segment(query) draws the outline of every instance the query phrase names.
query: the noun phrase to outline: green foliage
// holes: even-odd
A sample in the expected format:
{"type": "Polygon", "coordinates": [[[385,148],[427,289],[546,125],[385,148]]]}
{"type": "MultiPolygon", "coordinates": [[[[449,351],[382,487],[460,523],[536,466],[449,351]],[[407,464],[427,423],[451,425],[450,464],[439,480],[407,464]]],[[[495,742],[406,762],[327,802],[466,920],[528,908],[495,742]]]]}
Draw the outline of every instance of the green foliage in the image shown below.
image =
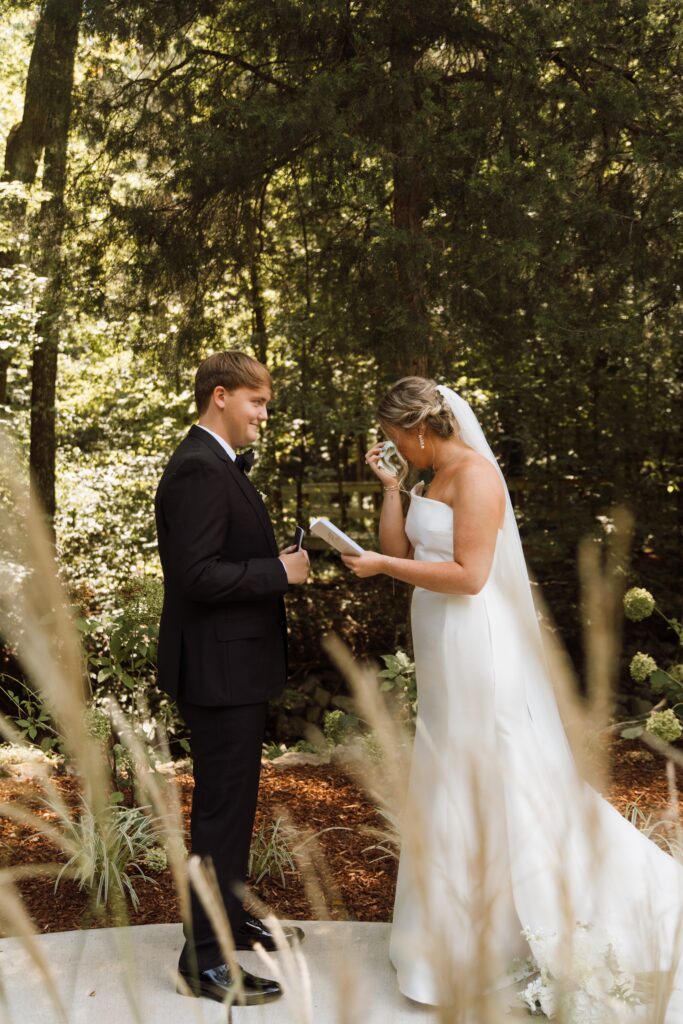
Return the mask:
{"type": "Polygon", "coordinates": [[[262,756],[269,760],[273,760],[285,753],[287,749],[286,744],[272,741],[272,742],[262,744],[262,756]]]}
{"type": "Polygon", "coordinates": [[[80,621],[81,631],[90,638],[105,634],[108,648],[104,654],[90,654],[88,661],[93,675],[93,688],[100,688],[106,683],[108,689],[117,694],[124,688],[130,691],[146,686],[155,678],[159,622],[163,597],[163,584],[157,579],[149,577],[131,577],[125,587],[119,594],[120,605],[105,623],[86,619],[80,621]]]}
{"type": "Polygon", "coordinates": [[[102,708],[95,705],[90,705],[86,711],[86,727],[90,735],[104,744],[108,744],[112,736],[112,725],[110,717],[102,708]]]}
{"type": "Polygon", "coordinates": [[[58,473],[58,513],[56,523],[60,561],[74,595],[88,611],[112,613],[124,602],[131,604],[133,597],[126,592],[131,579],[159,576],[160,569],[157,556],[153,496],[165,462],[186,431],[192,417],[193,403],[189,390],[173,391],[152,368],[142,366],[129,354],[109,354],[110,342],[99,337],[109,326],[104,322],[99,333],[84,338],[83,349],[63,358],[62,384],[58,421],[60,439],[58,473]]]}
{"type": "Polygon", "coordinates": [[[364,751],[371,760],[379,764],[383,760],[384,754],[381,744],[373,732],[368,732],[364,734],[362,742],[364,751]]]}
{"type": "Polygon", "coordinates": [[[323,731],[327,741],[330,746],[336,746],[345,742],[357,730],[359,722],[357,716],[344,712],[340,709],[325,712],[323,722],[323,731]]]}
{"type": "Polygon", "coordinates": [[[11,682],[14,688],[10,689],[0,685],[0,690],[15,709],[9,716],[20,734],[23,740],[38,744],[44,752],[63,752],[63,743],[42,695],[23,682],[3,672],[0,679],[11,682]]]}
{"type": "Polygon", "coordinates": [[[77,623],[84,638],[93,693],[113,696],[130,717],[134,727],[153,758],[155,748],[161,740],[168,738],[189,754],[189,741],[182,735],[184,728],[175,703],[155,688],[159,621],[163,596],[163,585],[158,578],[150,576],[132,577],[112,596],[117,606],[108,616],[79,618],[77,623]]]}
{"type": "Polygon", "coordinates": [[[292,752],[318,754],[320,751],[318,747],[306,740],[301,739],[288,746],[284,743],[271,742],[263,745],[262,752],[263,756],[269,760],[273,760],[281,756],[286,753],[292,752]]]}
{"type": "Polygon", "coordinates": [[[164,848],[160,846],[155,846],[148,850],[144,855],[143,860],[143,866],[154,873],[161,873],[167,869],[168,865],[168,859],[167,854],[164,848]]]}
{"type": "Polygon", "coordinates": [[[320,749],[307,740],[299,739],[287,749],[294,752],[307,753],[315,754],[320,753],[320,749]]]}
{"type": "Polygon", "coordinates": [[[381,655],[386,667],[377,674],[382,681],[380,689],[385,692],[390,692],[396,695],[409,719],[413,722],[417,714],[418,702],[416,676],[414,663],[404,651],[398,650],[395,655],[381,655]]]}

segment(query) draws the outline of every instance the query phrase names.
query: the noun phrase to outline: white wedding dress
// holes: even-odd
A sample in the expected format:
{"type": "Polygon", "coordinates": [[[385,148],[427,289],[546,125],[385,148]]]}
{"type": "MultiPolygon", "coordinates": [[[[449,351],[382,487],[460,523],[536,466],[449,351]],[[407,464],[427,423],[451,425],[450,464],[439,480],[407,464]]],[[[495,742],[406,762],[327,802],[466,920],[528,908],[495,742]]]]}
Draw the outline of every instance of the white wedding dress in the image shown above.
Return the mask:
{"type": "MultiPolygon", "coordinates": [[[[415,587],[411,615],[419,704],[389,952],[401,993],[419,1002],[440,1006],[454,976],[471,977],[476,964],[487,991],[509,985],[512,960],[531,954],[557,977],[578,923],[608,934],[622,970],[635,975],[670,971],[674,989],[664,1019],[669,1024],[683,1021],[679,991],[683,985],[679,961],[683,944],[683,868],[636,829],[579,777],[559,716],[545,661],[517,528],[508,495],[504,528],[499,531],[490,577],[477,596],[452,596],[415,587]]],[[[422,495],[420,484],[413,488],[405,529],[417,560],[449,561],[453,560],[453,508],[422,495]]],[[[495,463],[472,410],[456,393],[444,388],[460,426],[462,439],[495,463]]]]}

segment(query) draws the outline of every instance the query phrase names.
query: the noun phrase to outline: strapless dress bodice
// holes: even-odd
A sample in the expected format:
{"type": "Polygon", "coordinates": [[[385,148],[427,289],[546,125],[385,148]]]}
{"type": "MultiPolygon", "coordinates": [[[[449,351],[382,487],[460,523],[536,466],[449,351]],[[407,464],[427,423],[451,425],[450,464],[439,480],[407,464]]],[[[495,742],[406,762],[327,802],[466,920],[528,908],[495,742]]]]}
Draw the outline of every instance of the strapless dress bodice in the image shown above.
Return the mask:
{"type": "Polygon", "coordinates": [[[405,531],[414,549],[415,560],[436,561],[453,561],[453,508],[444,502],[426,497],[422,494],[424,483],[419,481],[410,491],[411,499],[405,525],[405,531]]]}

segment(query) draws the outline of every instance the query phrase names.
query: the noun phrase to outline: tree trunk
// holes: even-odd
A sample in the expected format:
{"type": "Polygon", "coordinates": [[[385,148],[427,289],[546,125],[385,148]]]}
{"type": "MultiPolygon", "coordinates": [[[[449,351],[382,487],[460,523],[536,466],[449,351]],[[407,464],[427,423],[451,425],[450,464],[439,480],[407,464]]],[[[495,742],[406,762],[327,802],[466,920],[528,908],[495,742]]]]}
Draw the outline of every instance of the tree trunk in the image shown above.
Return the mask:
{"type": "MultiPolygon", "coordinates": [[[[59,77],[61,69],[53,58],[58,48],[64,45],[63,33],[69,34],[70,17],[67,4],[62,4],[60,0],[51,0],[46,3],[37,23],[26,83],[22,120],[11,128],[6,143],[4,168],[2,178],[6,181],[19,181],[31,187],[35,182],[38,166],[46,144],[55,109],[60,99],[59,77]]],[[[0,252],[0,267],[12,267],[22,260],[19,239],[23,232],[26,213],[26,202],[22,199],[8,203],[8,212],[14,224],[13,238],[16,242],[0,252]]],[[[7,375],[12,355],[3,352],[0,356],[0,405],[7,402],[7,375]]]]}
{"type": "Polygon", "coordinates": [[[37,338],[34,350],[32,373],[30,448],[30,462],[35,490],[50,518],[55,515],[55,406],[60,317],[63,301],[62,289],[63,261],[61,248],[65,217],[64,198],[67,170],[67,150],[72,98],[74,66],[83,0],[46,0],[40,15],[28,74],[23,119],[14,136],[11,160],[21,174],[35,174],[41,146],[44,150],[43,189],[51,193],[51,198],[42,203],[33,242],[33,269],[47,281],[36,328],[37,338]]]}
{"type": "Polygon", "coordinates": [[[426,295],[427,291],[422,234],[423,219],[426,209],[423,178],[415,145],[416,137],[415,116],[420,107],[419,88],[416,79],[416,66],[419,55],[413,45],[409,34],[399,29],[391,50],[391,70],[393,94],[392,130],[391,140],[393,183],[392,216],[395,235],[395,273],[397,309],[403,314],[397,322],[391,358],[393,374],[427,376],[429,372],[429,352],[430,334],[426,295]]]}
{"type": "Polygon", "coordinates": [[[268,352],[268,335],[261,279],[261,261],[263,253],[263,218],[268,182],[264,181],[259,197],[252,206],[250,202],[246,214],[247,222],[246,227],[247,231],[250,293],[250,300],[252,312],[252,344],[261,363],[266,364],[268,352]]]}

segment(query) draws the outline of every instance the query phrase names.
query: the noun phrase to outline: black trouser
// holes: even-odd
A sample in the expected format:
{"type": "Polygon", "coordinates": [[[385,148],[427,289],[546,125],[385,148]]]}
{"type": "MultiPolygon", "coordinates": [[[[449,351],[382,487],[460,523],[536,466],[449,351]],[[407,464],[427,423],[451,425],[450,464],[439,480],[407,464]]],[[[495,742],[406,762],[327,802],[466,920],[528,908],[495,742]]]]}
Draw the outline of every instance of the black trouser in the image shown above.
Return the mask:
{"type": "MultiPolygon", "coordinates": [[[[244,906],[233,890],[235,883],[245,883],[257,800],[267,703],[222,707],[207,707],[180,702],[179,708],[190,730],[190,741],[193,760],[194,788],[191,816],[191,852],[212,860],[226,912],[234,935],[245,921],[244,906]]],[[[180,957],[180,969],[187,972],[195,969],[191,942],[196,954],[196,970],[203,971],[225,962],[218,941],[201,903],[192,891],[192,932],[185,926],[185,944],[180,957]]]]}

